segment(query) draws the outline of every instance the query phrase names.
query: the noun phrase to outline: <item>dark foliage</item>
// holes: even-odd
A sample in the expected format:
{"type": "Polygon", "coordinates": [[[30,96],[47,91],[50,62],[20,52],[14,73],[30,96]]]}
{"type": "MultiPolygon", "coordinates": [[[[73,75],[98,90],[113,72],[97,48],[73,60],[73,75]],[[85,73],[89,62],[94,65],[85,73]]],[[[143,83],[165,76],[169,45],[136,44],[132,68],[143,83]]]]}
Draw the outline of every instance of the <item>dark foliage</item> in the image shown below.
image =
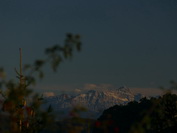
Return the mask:
{"type": "Polygon", "coordinates": [[[36,83],[37,79],[40,79],[44,77],[43,66],[47,64],[50,64],[53,71],[56,71],[62,60],[65,60],[72,57],[74,50],[80,51],[81,44],[79,35],[67,34],[66,39],[63,46],[57,44],[57,45],[50,47],[45,50],[45,54],[48,56],[44,59],[38,59],[32,64],[27,64],[22,66],[22,53],[20,48],[20,70],[19,72],[15,69],[19,82],[14,82],[13,80],[9,80],[9,81],[5,78],[6,74],[3,68],[0,68],[0,133],[39,133],[47,131],[53,132],[49,129],[55,129],[56,127],[53,114],[51,113],[52,109],[50,105],[47,110],[43,110],[39,107],[42,104],[43,100],[42,96],[32,93],[32,89],[29,88],[29,86],[36,83]],[[22,72],[22,67],[25,73],[24,75],[22,72]]]}
{"type": "Polygon", "coordinates": [[[117,105],[106,110],[103,113],[100,117],[95,124],[95,126],[93,132],[96,133],[108,132],[111,133],[115,132],[124,133],[129,133],[127,132],[134,133],[176,133],[177,131],[177,95],[169,93],[167,93],[161,97],[157,98],[146,99],[146,98],[141,99],[140,102],[131,102],[126,105],[117,105]]]}

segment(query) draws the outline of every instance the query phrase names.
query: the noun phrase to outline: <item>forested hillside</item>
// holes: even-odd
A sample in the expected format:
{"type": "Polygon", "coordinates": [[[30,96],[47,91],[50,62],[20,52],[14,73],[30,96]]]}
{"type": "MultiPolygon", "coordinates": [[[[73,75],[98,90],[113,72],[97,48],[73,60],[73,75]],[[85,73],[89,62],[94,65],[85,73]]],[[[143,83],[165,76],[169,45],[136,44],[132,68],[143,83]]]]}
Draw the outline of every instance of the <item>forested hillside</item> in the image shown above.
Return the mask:
{"type": "Polygon", "coordinates": [[[136,101],[128,103],[128,104],[123,106],[119,105],[114,106],[104,111],[102,115],[100,116],[95,124],[94,133],[102,132],[106,131],[107,132],[111,132],[128,133],[126,132],[135,133],[176,133],[177,129],[177,105],[176,107],[177,99],[177,95],[169,93],[167,93],[161,97],[148,99],[144,98],[139,101],[141,102],[136,102],[136,101]]]}

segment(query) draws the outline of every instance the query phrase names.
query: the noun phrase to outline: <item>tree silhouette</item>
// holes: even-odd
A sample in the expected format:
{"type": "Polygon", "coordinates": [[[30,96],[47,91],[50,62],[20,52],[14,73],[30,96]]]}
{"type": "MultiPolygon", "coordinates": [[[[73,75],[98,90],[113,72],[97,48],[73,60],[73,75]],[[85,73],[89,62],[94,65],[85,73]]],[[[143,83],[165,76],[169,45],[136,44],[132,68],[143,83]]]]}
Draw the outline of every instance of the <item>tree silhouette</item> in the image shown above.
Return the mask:
{"type": "Polygon", "coordinates": [[[118,132],[121,133],[129,133],[127,132],[134,133],[176,133],[177,129],[177,95],[176,95],[169,92],[158,98],[150,98],[152,99],[142,98],[139,103],[135,101],[131,102],[130,102],[126,105],[116,105],[104,111],[102,115],[100,116],[95,124],[95,126],[93,132],[95,133],[102,132],[106,132],[104,131],[111,133],[116,132],[115,129],[119,128],[118,132]]]}
{"type": "Polygon", "coordinates": [[[43,97],[38,94],[33,93],[32,89],[29,89],[30,85],[35,83],[37,79],[40,79],[44,77],[44,73],[42,69],[45,64],[49,63],[53,71],[56,71],[61,62],[72,57],[74,50],[80,51],[81,47],[80,36],[78,35],[67,34],[66,39],[63,46],[57,44],[53,46],[46,49],[45,54],[47,55],[46,59],[37,59],[32,65],[28,64],[22,66],[22,53],[20,48],[20,72],[15,69],[19,82],[17,83],[12,80],[6,80],[5,75],[6,75],[3,68],[0,68],[0,79],[1,77],[0,84],[0,132],[5,133],[37,133],[43,131],[51,129],[49,128],[55,129],[52,127],[56,126],[53,124],[54,118],[51,113],[52,109],[50,105],[47,110],[42,110],[40,107],[43,101],[43,97]],[[26,75],[21,72],[25,71],[26,75]]]}

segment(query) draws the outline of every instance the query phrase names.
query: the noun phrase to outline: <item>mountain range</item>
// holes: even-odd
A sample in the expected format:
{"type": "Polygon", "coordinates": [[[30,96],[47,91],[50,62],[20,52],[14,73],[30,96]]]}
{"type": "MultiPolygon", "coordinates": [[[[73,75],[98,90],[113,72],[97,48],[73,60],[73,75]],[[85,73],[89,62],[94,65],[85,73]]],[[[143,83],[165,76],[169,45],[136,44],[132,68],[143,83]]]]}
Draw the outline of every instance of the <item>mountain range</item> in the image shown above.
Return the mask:
{"type": "Polygon", "coordinates": [[[67,94],[63,94],[55,96],[47,97],[44,98],[45,103],[44,106],[46,107],[50,105],[52,105],[51,106],[55,112],[64,111],[62,112],[67,112],[75,107],[82,107],[86,108],[88,112],[100,113],[104,111],[106,109],[115,105],[124,105],[131,101],[138,101],[144,96],[140,94],[136,94],[136,95],[131,92],[130,89],[124,86],[117,89],[101,90],[90,90],[84,93],[81,93],[75,96],[67,94]]]}

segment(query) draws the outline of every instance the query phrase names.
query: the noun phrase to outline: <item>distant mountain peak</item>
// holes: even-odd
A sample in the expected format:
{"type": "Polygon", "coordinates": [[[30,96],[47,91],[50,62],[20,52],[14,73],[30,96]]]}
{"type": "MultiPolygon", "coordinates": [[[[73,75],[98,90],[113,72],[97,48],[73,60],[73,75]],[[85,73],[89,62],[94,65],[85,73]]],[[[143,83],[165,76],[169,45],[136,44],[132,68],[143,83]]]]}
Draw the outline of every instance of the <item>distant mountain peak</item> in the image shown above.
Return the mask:
{"type": "Polygon", "coordinates": [[[117,89],[118,91],[129,92],[131,93],[131,91],[128,87],[124,86],[122,86],[117,89]]]}
{"type": "Polygon", "coordinates": [[[120,105],[120,104],[124,105],[131,101],[136,100],[136,101],[141,98],[141,95],[135,95],[132,93],[131,92],[129,88],[125,86],[123,86],[117,89],[111,89],[107,90],[103,89],[104,90],[90,90],[84,93],[81,93],[75,96],[67,95],[69,94],[64,94],[48,98],[46,98],[46,101],[48,101],[47,105],[52,105],[55,111],[63,110],[71,108],[76,105],[80,105],[87,108],[90,111],[95,112],[99,112],[104,110],[112,106],[116,105],[120,105]]]}

